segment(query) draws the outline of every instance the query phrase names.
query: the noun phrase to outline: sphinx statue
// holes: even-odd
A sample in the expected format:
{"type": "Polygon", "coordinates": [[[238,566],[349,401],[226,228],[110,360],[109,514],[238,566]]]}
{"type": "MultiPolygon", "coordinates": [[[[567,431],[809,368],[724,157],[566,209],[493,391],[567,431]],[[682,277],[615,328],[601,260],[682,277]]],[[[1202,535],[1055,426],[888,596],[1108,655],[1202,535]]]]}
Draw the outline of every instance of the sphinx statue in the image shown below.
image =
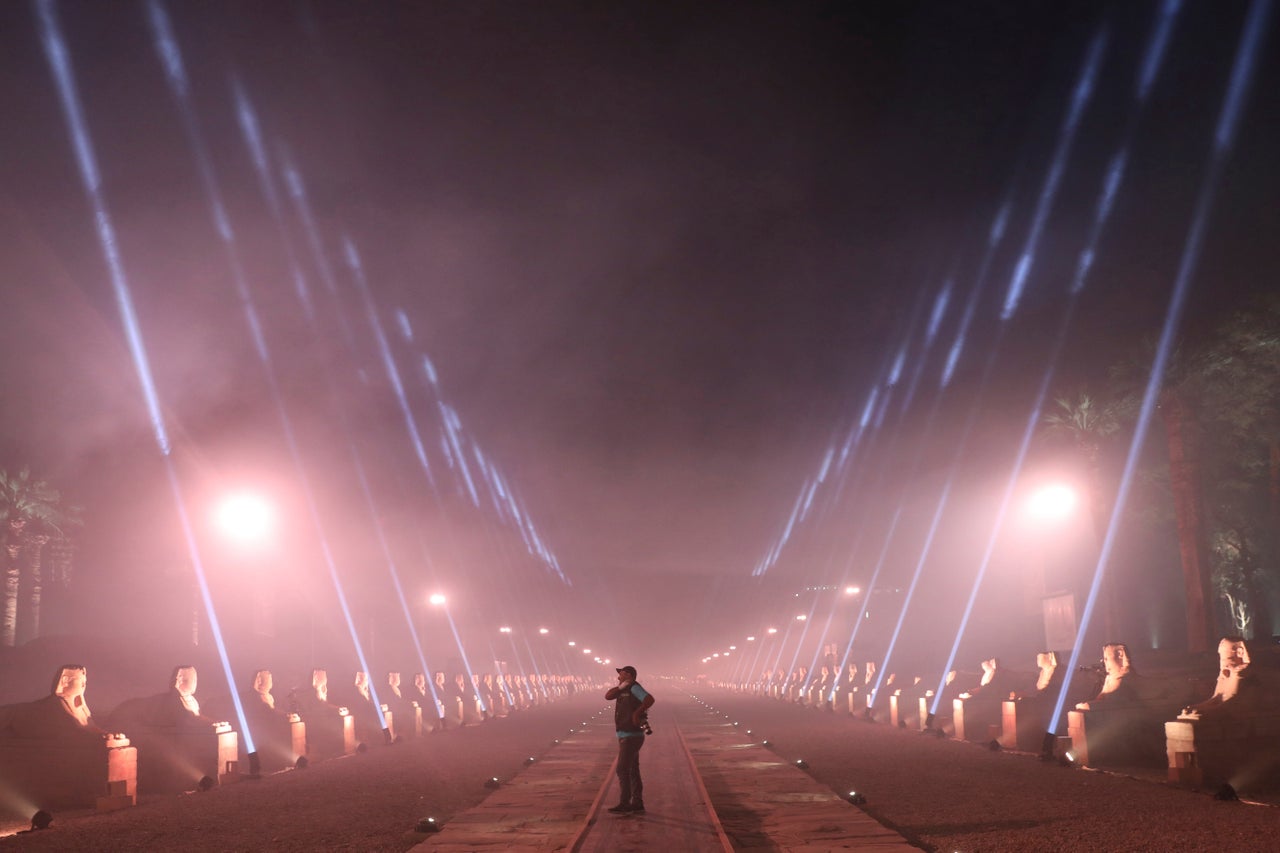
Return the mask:
{"type": "Polygon", "coordinates": [[[1098,702],[1132,700],[1132,678],[1134,674],[1127,647],[1121,643],[1104,644],[1103,653],[1103,662],[1105,675],[1100,692],[1095,698],[1085,702],[1077,703],[1076,710],[1090,711],[1098,702]]]}
{"type": "Polygon", "coordinates": [[[1214,694],[1208,700],[1185,707],[1179,715],[1179,719],[1199,719],[1205,716],[1213,716],[1234,710],[1243,711],[1255,710],[1258,703],[1257,681],[1250,674],[1250,656],[1243,637],[1229,636],[1221,639],[1218,647],[1219,661],[1219,673],[1216,681],[1214,694]]]}
{"type": "Polygon", "coordinates": [[[260,670],[254,673],[253,688],[253,693],[259,704],[269,710],[275,710],[275,701],[271,691],[273,687],[273,676],[269,670],[260,670]]]}
{"type": "Polygon", "coordinates": [[[194,666],[184,664],[175,667],[172,672],[169,689],[164,693],[127,700],[113,711],[110,718],[112,728],[129,733],[141,728],[151,729],[193,728],[200,729],[219,725],[218,721],[202,715],[200,705],[195,695],[198,683],[198,675],[194,666]]]}
{"type": "Polygon", "coordinates": [[[88,672],[83,665],[63,665],[54,677],[50,693],[41,699],[0,708],[0,737],[31,738],[54,738],[87,734],[100,738],[107,734],[95,724],[85,699],[88,672]]]}
{"type": "Polygon", "coordinates": [[[1056,654],[1051,651],[1037,653],[1037,665],[1039,673],[1036,683],[1036,693],[1042,693],[1061,682],[1062,676],[1058,674],[1058,664],[1056,654]]]}

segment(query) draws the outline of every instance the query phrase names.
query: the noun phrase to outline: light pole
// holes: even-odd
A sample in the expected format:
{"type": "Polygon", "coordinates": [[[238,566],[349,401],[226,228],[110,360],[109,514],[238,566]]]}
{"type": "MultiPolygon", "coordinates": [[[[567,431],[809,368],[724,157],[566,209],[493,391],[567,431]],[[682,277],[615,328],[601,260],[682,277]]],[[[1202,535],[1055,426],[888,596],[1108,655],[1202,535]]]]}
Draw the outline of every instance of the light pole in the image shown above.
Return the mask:
{"type": "MultiPolygon", "coordinates": [[[[214,527],[224,542],[228,544],[240,560],[247,560],[252,556],[259,557],[270,550],[276,528],[276,513],[273,504],[259,493],[243,491],[225,495],[214,507],[212,517],[214,527]]],[[[255,636],[265,638],[275,636],[271,613],[271,605],[274,599],[270,576],[264,577],[262,573],[253,573],[251,580],[251,630],[255,636]]]]}
{"type": "MultiPolygon", "coordinates": [[[[1042,616],[1046,648],[1053,649],[1073,648],[1077,639],[1078,622],[1073,594],[1061,590],[1050,595],[1047,563],[1049,551],[1038,540],[1034,546],[1033,569],[1027,573],[1026,590],[1028,609],[1042,616]]],[[[1079,501],[1077,491],[1065,483],[1055,482],[1041,486],[1031,493],[1025,505],[1025,514],[1036,532],[1049,528],[1060,528],[1073,516],[1079,501]]],[[[1109,635],[1112,629],[1109,607],[1104,607],[1109,635]]]]}

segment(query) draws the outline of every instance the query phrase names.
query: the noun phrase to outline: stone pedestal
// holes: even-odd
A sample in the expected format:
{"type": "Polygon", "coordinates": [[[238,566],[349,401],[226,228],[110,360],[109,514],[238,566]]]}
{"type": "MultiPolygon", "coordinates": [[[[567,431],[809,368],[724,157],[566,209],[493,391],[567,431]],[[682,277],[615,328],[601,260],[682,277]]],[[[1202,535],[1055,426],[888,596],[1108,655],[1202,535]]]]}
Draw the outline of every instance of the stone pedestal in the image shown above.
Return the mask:
{"type": "MultiPolygon", "coordinates": [[[[306,727],[297,714],[270,713],[253,715],[247,719],[259,760],[261,772],[268,773],[295,767],[298,759],[306,756],[306,727]]],[[[247,761],[247,756],[242,755],[242,761],[247,761]]],[[[242,768],[247,768],[247,763],[242,768]]]]}
{"type": "Polygon", "coordinates": [[[171,793],[196,790],[205,778],[212,784],[222,784],[238,778],[239,735],[226,724],[188,729],[139,729],[128,734],[138,750],[138,788],[143,793],[171,793]]]}
{"type": "Polygon", "coordinates": [[[1157,767],[1164,763],[1163,747],[1164,743],[1163,721],[1169,716],[1167,709],[1138,704],[1113,707],[1096,708],[1086,711],[1076,710],[1068,712],[1068,731],[1078,763],[1093,766],[1117,765],[1152,766],[1157,767]]]}
{"type": "Polygon", "coordinates": [[[1045,736],[1051,723],[1050,719],[1056,699],[1052,697],[1029,696],[1013,700],[1003,700],[1002,705],[1002,722],[999,742],[1003,748],[1039,753],[1044,750],[1045,736]]]}
{"type": "Polygon", "coordinates": [[[1091,758],[1086,730],[1086,711],[1073,710],[1068,712],[1068,735],[1072,742],[1072,751],[1076,757],[1077,763],[1087,766],[1091,765],[1091,758]]]}
{"type": "Polygon", "coordinates": [[[136,804],[138,751],[127,738],[105,738],[87,733],[82,737],[54,741],[36,738],[7,738],[0,741],[0,777],[6,789],[27,801],[34,808],[93,808],[108,810],[136,804]]]}
{"type": "Polygon", "coordinates": [[[1204,785],[1215,786],[1227,782],[1239,791],[1280,781],[1280,714],[1269,713],[1222,714],[1195,720],[1181,719],[1164,723],[1169,781],[1196,786],[1204,785]]]}
{"type": "Polygon", "coordinates": [[[348,714],[327,713],[304,717],[306,740],[306,755],[310,761],[317,761],[356,753],[356,743],[354,719],[348,714]]]}
{"type": "Polygon", "coordinates": [[[977,742],[986,742],[999,736],[1000,718],[999,708],[991,701],[981,701],[973,698],[967,699],[956,698],[952,701],[953,712],[954,738],[961,740],[971,740],[977,742]]]}

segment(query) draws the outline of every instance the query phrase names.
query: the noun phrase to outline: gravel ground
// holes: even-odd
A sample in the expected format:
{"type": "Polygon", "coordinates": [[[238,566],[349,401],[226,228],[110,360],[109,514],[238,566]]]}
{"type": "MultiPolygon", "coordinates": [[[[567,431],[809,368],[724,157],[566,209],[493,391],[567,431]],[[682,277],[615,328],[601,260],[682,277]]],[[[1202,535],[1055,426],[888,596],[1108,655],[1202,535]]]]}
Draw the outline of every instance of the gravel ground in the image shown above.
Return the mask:
{"type": "MultiPolygon", "coordinates": [[[[604,706],[601,693],[569,698],[473,726],[443,732],[390,747],[373,747],[365,754],[315,764],[304,771],[290,771],[190,795],[143,797],[136,808],[101,814],[92,812],[58,813],[50,830],[0,838],[0,851],[260,851],[403,851],[427,838],[412,831],[419,818],[431,815],[443,822],[482,801],[491,791],[482,785],[491,775],[507,780],[523,769],[526,757],[541,755],[553,746],[551,742],[604,706]]],[[[9,822],[0,832],[24,828],[9,822]]]]}
{"type": "Polygon", "coordinates": [[[812,776],[841,794],[857,789],[869,799],[864,810],[926,850],[946,851],[1273,851],[1280,848],[1280,807],[1216,801],[1207,793],[1193,792],[1152,780],[1047,764],[1030,755],[991,751],[980,745],[945,740],[768,699],[700,689],[698,696],[771,741],[778,755],[790,761],[803,758],[812,776]]]}

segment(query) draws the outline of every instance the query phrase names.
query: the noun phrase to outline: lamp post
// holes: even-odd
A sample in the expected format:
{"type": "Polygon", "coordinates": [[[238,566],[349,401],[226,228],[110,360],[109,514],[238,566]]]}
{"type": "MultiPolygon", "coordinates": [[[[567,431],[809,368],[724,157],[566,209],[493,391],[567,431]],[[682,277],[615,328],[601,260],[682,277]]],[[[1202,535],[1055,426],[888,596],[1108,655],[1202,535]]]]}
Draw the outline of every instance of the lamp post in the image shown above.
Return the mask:
{"type": "MultiPolygon", "coordinates": [[[[1050,594],[1047,564],[1051,550],[1036,541],[1031,571],[1027,572],[1026,592],[1029,610],[1042,615],[1046,648],[1072,648],[1077,640],[1078,621],[1073,594],[1065,592],[1050,594]]],[[[1025,514],[1036,532],[1041,532],[1048,528],[1060,528],[1072,517],[1079,502],[1076,490],[1065,483],[1056,482],[1041,486],[1031,493],[1025,505],[1025,514]]],[[[1105,607],[1108,635],[1113,630],[1109,607],[1105,607]]]]}
{"type": "MultiPolygon", "coordinates": [[[[223,542],[228,545],[239,561],[246,561],[253,557],[259,558],[270,550],[276,526],[276,514],[274,506],[262,494],[244,491],[226,495],[215,505],[212,515],[213,526],[223,542]]],[[[251,613],[250,624],[252,633],[258,637],[268,638],[274,636],[271,608],[273,600],[270,575],[252,572],[250,601],[251,613]]]]}

